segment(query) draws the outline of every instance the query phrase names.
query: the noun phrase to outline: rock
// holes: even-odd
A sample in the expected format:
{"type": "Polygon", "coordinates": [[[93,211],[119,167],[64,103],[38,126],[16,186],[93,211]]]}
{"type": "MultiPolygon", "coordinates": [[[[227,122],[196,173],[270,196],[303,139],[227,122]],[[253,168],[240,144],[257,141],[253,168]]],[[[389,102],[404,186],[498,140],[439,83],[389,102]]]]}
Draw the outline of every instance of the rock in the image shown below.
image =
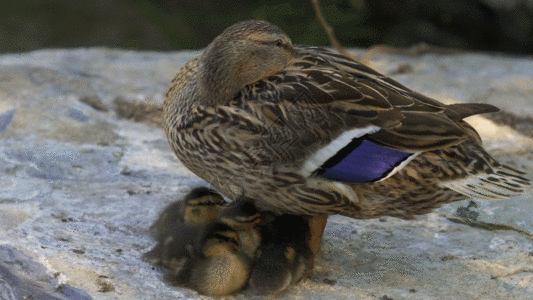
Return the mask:
{"type": "Polygon", "coordinates": [[[58,285],[57,278],[61,275],[56,273],[53,277],[46,274],[47,270],[44,266],[36,262],[30,257],[10,246],[0,245],[0,281],[0,293],[1,299],[12,300],[24,299],[47,300],[63,300],[67,299],[74,300],[88,300],[92,299],[86,292],[66,285],[58,285]]]}
{"type": "Polygon", "coordinates": [[[0,113],[0,132],[4,131],[12,120],[16,112],[16,108],[11,110],[0,113]]]}
{"type": "MultiPolygon", "coordinates": [[[[205,184],[182,165],[170,150],[162,129],[159,109],[167,86],[177,70],[198,52],[162,53],[96,49],[48,50],[0,56],[0,207],[0,299],[20,299],[24,296],[41,299],[196,299],[200,296],[193,291],[166,285],[159,271],[141,260],[141,255],[155,245],[146,232],[163,207],[196,186],[205,184]]],[[[503,201],[493,202],[476,201],[477,207],[466,201],[445,206],[435,212],[412,221],[384,218],[373,220],[353,220],[338,216],[330,217],[313,275],[283,294],[280,298],[389,299],[461,299],[472,298],[495,299],[531,299],[533,295],[533,244],[531,238],[514,231],[482,229],[452,222],[444,216],[458,211],[481,222],[511,225],[532,233],[533,198],[530,188],[524,195],[503,201]]],[[[532,118],[531,83],[533,64],[531,60],[478,54],[444,55],[427,54],[419,57],[381,54],[375,57],[372,66],[416,90],[445,102],[487,102],[503,108],[509,115],[524,119],[532,118]]],[[[533,170],[533,141],[512,128],[497,125],[482,117],[473,117],[468,120],[480,131],[488,149],[502,162],[524,170],[533,170]]],[[[255,298],[249,291],[242,291],[235,299],[255,298]]]]}

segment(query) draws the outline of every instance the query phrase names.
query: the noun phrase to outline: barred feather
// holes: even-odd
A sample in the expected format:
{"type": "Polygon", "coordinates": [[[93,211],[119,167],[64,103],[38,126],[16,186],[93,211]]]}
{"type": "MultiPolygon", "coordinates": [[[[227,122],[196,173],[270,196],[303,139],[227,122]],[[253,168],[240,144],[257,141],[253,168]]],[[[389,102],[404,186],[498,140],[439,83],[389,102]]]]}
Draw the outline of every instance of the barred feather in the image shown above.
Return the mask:
{"type": "Polygon", "coordinates": [[[404,218],[425,213],[442,204],[471,197],[486,199],[502,199],[521,193],[530,182],[522,173],[498,164],[481,146],[481,139],[475,130],[462,119],[469,116],[499,110],[488,104],[445,104],[416,92],[362,64],[326,49],[314,47],[293,46],[288,37],[271,24],[260,21],[250,21],[237,24],[226,31],[210,45],[202,56],[182,69],[169,89],[165,102],[165,122],[168,139],[176,154],[185,165],[228,197],[235,199],[244,195],[255,200],[261,209],[275,212],[312,215],[327,214],[341,214],[356,218],[370,218],[388,215],[404,218]]]}

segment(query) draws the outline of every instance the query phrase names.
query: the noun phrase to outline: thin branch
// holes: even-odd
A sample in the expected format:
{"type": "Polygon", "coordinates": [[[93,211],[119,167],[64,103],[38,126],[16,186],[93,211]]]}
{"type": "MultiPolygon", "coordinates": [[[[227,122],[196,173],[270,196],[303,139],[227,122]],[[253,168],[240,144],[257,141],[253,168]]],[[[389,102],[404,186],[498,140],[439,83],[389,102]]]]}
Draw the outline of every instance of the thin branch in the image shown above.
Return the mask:
{"type": "Polygon", "coordinates": [[[445,214],[446,218],[451,221],[457,223],[468,225],[468,226],[480,228],[488,230],[506,230],[515,231],[524,235],[525,235],[531,239],[533,239],[533,234],[526,231],[518,228],[511,225],[501,224],[496,224],[470,220],[445,214]]]}
{"type": "Polygon", "coordinates": [[[382,52],[397,54],[403,54],[411,56],[418,56],[425,53],[450,54],[461,54],[469,51],[467,51],[458,49],[434,46],[423,43],[412,46],[409,48],[397,48],[384,45],[375,45],[368,50],[362,58],[355,55],[347,51],[340,43],[335,36],[333,28],[327,22],[322,14],[318,0],[311,0],[316,16],[327,34],[330,44],[341,54],[364,64],[368,64],[373,56],[377,53],[382,52]]]}
{"type": "Polygon", "coordinates": [[[533,270],[532,268],[524,267],[519,267],[513,270],[507,271],[497,275],[493,275],[492,274],[491,279],[495,279],[508,276],[513,275],[520,273],[527,272],[533,272],[533,270]]]}
{"type": "Polygon", "coordinates": [[[361,59],[357,56],[347,51],[338,41],[334,33],[333,29],[326,21],[322,14],[319,4],[318,0],[311,0],[314,9],[317,17],[325,31],[328,36],[330,43],[339,53],[356,61],[361,62],[361,59]]]}

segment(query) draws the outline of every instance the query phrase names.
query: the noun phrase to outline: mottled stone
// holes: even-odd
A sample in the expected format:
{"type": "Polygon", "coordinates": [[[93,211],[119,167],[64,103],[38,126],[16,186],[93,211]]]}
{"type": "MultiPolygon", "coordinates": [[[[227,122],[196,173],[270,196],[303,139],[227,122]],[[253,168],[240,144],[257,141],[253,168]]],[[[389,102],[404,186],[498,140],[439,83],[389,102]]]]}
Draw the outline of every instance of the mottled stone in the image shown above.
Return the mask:
{"type": "MultiPolygon", "coordinates": [[[[141,255],[155,245],[146,231],[164,206],[182,196],[194,186],[205,184],[184,167],[174,156],[159,125],[158,108],[171,79],[181,66],[199,52],[160,53],[152,52],[136,52],[99,48],[95,49],[49,50],[0,56],[0,260],[0,299],[19,299],[30,294],[35,299],[198,299],[198,294],[190,290],[168,286],[159,271],[141,260],[141,255]]],[[[486,230],[452,222],[444,214],[468,216],[485,223],[504,223],[533,233],[533,198],[531,188],[523,195],[509,200],[489,202],[477,201],[469,207],[466,201],[445,206],[431,214],[407,221],[387,217],[374,220],[353,220],[338,216],[330,217],[313,273],[310,277],[281,295],[281,299],[307,298],[314,299],[531,299],[533,295],[533,241],[523,234],[505,230],[486,230]]],[[[487,102],[505,109],[508,114],[525,119],[533,117],[532,89],[533,67],[531,60],[479,54],[446,55],[427,54],[417,57],[381,53],[375,56],[372,66],[413,89],[445,102],[487,102]]],[[[480,131],[488,150],[504,163],[525,170],[533,170],[533,141],[511,128],[497,125],[477,115],[467,120],[480,131]]],[[[248,291],[244,291],[234,299],[256,298],[248,291]]]]}

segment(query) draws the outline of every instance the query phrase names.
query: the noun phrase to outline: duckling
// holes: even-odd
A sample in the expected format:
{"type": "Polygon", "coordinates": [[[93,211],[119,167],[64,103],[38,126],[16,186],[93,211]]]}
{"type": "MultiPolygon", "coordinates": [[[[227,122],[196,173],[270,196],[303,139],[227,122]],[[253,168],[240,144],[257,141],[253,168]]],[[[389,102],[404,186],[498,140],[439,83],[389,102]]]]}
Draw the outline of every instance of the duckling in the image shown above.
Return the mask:
{"type": "Polygon", "coordinates": [[[262,238],[259,227],[262,223],[261,215],[251,200],[247,199],[241,199],[221,211],[217,219],[203,225],[203,229],[194,245],[196,249],[197,256],[190,260],[190,276],[186,285],[203,294],[217,296],[232,294],[242,289],[248,281],[257,250],[261,243],[262,238]]]}
{"type": "Polygon", "coordinates": [[[204,246],[208,244],[207,240],[213,236],[220,236],[220,232],[224,232],[226,236],[232,236],[238,247],[237,251],[245,256],[250,263],[254,260],[256,253],[262,242],[262,227],[264,223],[261,215],[251,200],[247,199],[240,199],[222,210],[216,220],[205,225],[205,228],[198,240],[196,244],[198,253],[202,253],[204,246]]]}
{"type": "Polygon", "coordinates": [[[173,229],[173,224],[177,223],[189,225],[198,225],[216,219],[219,213],[226,203],[223,197],[215,191],[206,187],[197,187],[192,190],[181,200],[176,201],[168,205],[160,214],[156,222],[150,227],[149,232],[152,237],[156,240],[160,240],[169,230],[173,229]]]}
{"type": "Polygon", "coordinates": [[[258,294],[278,294],[290,286],[300,281],[312,268],[315,254],[313,250],[311,235],[315,233],[311,229],[310,218],[305,216],[290,215],[286,214],[279,216],[269,212],[259,212],[251,199],[240,199],[234,204],[222,210],[216,222],[209,224],[203,233],[205,237],[196,245],[208,245],[207,238],[222,232],[231,233],[237,243],[240,262],[247,262],[240,265],[242,271],[236,272],[243,277],[251,271],[249,283],[253,291],[258,294]],[[249,265],[253,262],[253,266],[249,265]]]}
{"type": "Polygon", "coordinates": [[[213,190],[206,187],[198,187],[193,189],[181,199],[170,204],[161,212],[158,218],[150,228],[149,233],[158,243],[152,250],[143,255],[143,259],[155,265],[159,265],[174,270],[174,274],[181,274],[180,272],[192,255],[192,252],[197,242],[197,237],[201,235],[204,228],[201,225],[213,220],[217,217],[225,202],[222,196],[213,190]]]}
{"type": "Polygon", "coordinates": [[[311,270],[315,253],[312,249],[312,233],[309,217],[286,215],[277,216],[269,212],[259,212],[251,199],[241,199],[230,205],[226,205],[221,196],[214,191],[206,188],[198,188],[193,190],[181,200],[169,205],[162,213],[151,229],[151,235],[159,241],[155,248],[143,256],[146,261],[165,268],[165,279],[172,284],[191,288],[203,294],[214,296],[220,296],[232,294],[242,289],[248,281],[253,290],[259,294],[275,294],[298,282],[307,272],[311,270]],[[217,212],[215,219],[213,211],[217,212]]]}
{"type": "Polygon", "coordinates": [[[199,225],[190,226],[179,223],[173,223],[158,236],[157,245],[151,250],[143,255],[142,259],[156,266],[161,266],[167,269],[176,277],[175,282],[185,282],[187,278],[186,274],[190,265],[189,262],[191,258],[195,256],[194,249],[197,243],[197,237],[202,234],[203,226],[199,225]]]}
{"type": "MultiPolygon", "coordinates": [[[[193,257],[188,263],[188,280],[185,285],[203,294],[213,296],[222,296],[232,294],[240,290],[244,287],[248,280],[251,268],[251,258],[244,253],[241,248],[237,233],[231,227],[220,224],[216,224],[216,229],[209,234],[200,246],[202,250],[201,255],[193,257]]],[[[176,278],[181,278],[180,273],[176,278]]]]}
{"type": "Polygon", "coordinates": [[[220,223],[216,228],[210,228],[209,233],[205,232],[207,224],[190,226],[175,224],[173,230],[152,250],[144,255],[144,259],[153,264],[163,266],[166,281],[173,285],[177,285],[193,289],[202,294],[213,296],[220,296],[232,294],[242,289],[248,280],[251,266],[251,260],[240,248],[237,235],[233,229],[220,223]],[[200,244],[198,237],[200,236],[205,237],[200,244]]]}
{"type": "Polygon", "coordinates": [[[309,243],[309,226],[308,221],[304,216],[289,215],[285,214],[280,216],[271,215],[263,232],[262,238],[264,240],[260,247],[258,257],[255,263],[250,277],[249,284],[251,288],[255,293],[264,295],[269,294],[278,294],[299,281],[304,277],[307,272],[311,271],[313,264],[314,254],[309,243]]]}
{"type": "Polygon", "coordinates": [[[218,218],[218,221],[232,228],[236,233],[238,237],[240,248],[248,257],[254,259],[256,252],[262,241],[262,234],[261,227],[265,224],[261,213],[257,209],[253,201],[249,199],[240,199],[233,205],[231,205],[222,210],[218,218]]]}
{"type": "Polygon", "coordinates": [[[157,239],[158,243],[154,249],[144,255],[144,259],[153,264],[163,266],[165,270],[165,279],[172,284],[191,288],[203,294],[214,296],[221,296],[235,293],[244,287],[248,280],[255,253],[260,243],[261,238],[259,232],[254,228],[259,224],[260,216],[253,203],[246,201],[240,201],[222,211],[223,198],[215,192],[206,188],[199,188],[192,191],[182,200],[168,206],[160,216],[151,229],[152,236],[157,239]]]}
{"type": "Polygon", "coordinates": [[[172,149],[185,166],[212,185],[225,196],[233,200],[241,196],[253,199],[259,210],[283,214],[307,215],[312,216],[338,214],[358,219],[391,216],[406,219],[429,212],[443,204],[468,198],[491,200],[509,198],[521,193],[530,182],[523,172],[499,163],[483,148],[480,136],[464,119],[473,115],[498,111],[496,107],[486,104],[445,104],[416,92],[364,65],[344,56],[324,48],[293,45],[289,37],[279,28],[265,21],[250,20],[238,23],[228,28],[211,43],[200,56],[186,64],[173,80],[165,96],[164,107],[165,132],[172,149]]]}

